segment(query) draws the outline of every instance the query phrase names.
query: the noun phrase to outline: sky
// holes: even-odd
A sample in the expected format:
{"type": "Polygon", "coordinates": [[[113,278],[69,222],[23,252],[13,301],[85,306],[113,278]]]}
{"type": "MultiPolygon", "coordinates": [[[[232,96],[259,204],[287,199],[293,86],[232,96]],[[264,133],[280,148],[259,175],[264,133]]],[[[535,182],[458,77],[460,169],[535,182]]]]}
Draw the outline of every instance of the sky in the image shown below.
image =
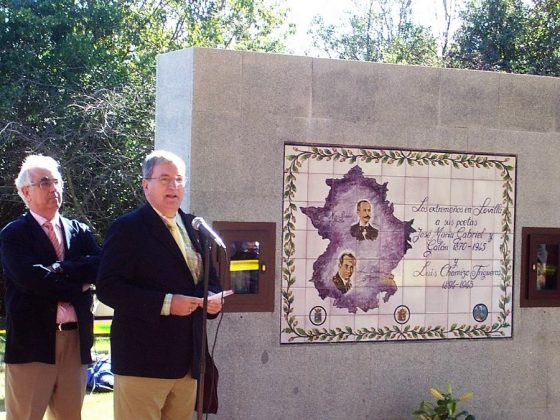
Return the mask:
{"type": "MultiPolygon", "coordinates": [[[[288,16],[288,21],[295,23],[297,27],[296,36],[292,37],[287,43],[289,52],[298,55],[304,55],[306,51],[311,49],[312,41],[310,35],[307,35],[311,20],[315,15],[320,14],[327,24],[339,24],[344,17],[344,11],[350,9],[353,5],[352,0],[284,0],[285,3],[291,10],[288,16]]],[[[444,27],[442,0],[413,0],[412,4],[413,14],[413,21],[418,24],[431,27],[437,37],[444,27]]],[[[453,0],[454,3],[461,3],[465,0],[453,0]]],[[[312,55],[317,56],[319,52],[313,51],[312,55]]]]}

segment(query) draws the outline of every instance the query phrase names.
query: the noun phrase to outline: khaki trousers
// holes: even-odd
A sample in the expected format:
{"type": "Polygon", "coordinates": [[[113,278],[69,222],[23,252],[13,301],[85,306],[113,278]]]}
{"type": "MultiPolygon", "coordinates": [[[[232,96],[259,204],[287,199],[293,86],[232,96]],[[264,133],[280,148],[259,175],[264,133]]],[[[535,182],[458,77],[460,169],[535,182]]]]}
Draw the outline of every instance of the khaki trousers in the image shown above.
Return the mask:
{"type": "Polygon", "coordinates": [[[192,420],[196,398],[197,381],[189,374],[179,379],[167,379],[114,375],[114,420],[192,420]]]}
{"type": "Polygon", "coordinates": [[[56,356],[55,365],[37,362],[18,364],[6,364],[5,381],[6,385],[5,394],[6,420],[41,420],[47,410],[46,418],[54,420],[80,420],[82,404],[85,394],[87,365],[81,365],[78,330],[56,332],[56,356]]]}

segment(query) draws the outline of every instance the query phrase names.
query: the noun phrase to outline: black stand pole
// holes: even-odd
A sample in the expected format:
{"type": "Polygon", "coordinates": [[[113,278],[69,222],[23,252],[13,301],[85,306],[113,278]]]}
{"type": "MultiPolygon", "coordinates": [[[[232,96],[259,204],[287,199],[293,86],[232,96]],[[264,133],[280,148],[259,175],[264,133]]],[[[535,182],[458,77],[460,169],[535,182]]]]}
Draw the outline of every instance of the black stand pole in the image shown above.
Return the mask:
{"type": "Polygon", "coordinates": [[[207,331],[206,333],[207,317],[208,291],[209,283],[209,271],[212,242],[204,235],[202,235],[203,265],[204,269],[203,274],[204,289],[203,296],[202,321],[202,326],[200,362],[200,372],[198,380],[197,401],[197,419],[202,420],[203,416],[203,406],[206,364],[206,349],[207,331]]]}

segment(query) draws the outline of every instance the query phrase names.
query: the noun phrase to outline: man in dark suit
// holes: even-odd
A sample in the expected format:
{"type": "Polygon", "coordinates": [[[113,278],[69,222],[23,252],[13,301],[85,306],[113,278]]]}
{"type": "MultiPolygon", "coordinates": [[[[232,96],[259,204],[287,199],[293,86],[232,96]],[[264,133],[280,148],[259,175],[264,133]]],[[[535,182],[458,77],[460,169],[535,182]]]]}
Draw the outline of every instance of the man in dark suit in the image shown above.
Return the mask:
{"type": "Polygon", "coordinates": [[[42,419],[46,410],[50,419],[71,420],[81,418],[81,408],[85,393],[87,364],[91,363],[90,351],[93,341],[92,294],[90,288],[96,277],[100,250],[87,226],[59,215],[63,185],[57,162],[49,157],[33,155],[26,158],[16,180],[17,191],[29,209],[27,213],[7,225],[0,233],[0,248],[4,272],[7,332],[4,360],[6,364],[6,416],[7,420],[42,419]]]}
{"type": "MultiPolygon", "coordinates": [[[[177,155],[163,151],[155,151],[146,157],[142,169],[142,185],[148,204],[117,219],[110,228],[106,238],[98,280],[98,295],[101,301],[115,309],[111,332],[112,369],[115,374],[114,402],[115,420],[145,419],[190,419],[194,413],[201,341],[203,283],[201,279],[202,268],[200,237],[191,225],[194,216],[179,209],[184,194],[185,176],[185,164],[177,155]]],[[[208,314],[213,318],[221,311],[221,300],[208,301],[208,314]]],[[[211,270],[209,289],[213,292],[221,291],[215,273],[211,270]]]]}
{"type": "Polygon", "coordinates": [[[369,222],[372,217],[372,206],[369,201],[364,199],[365,200],[360,200],[357,204],[357,214],[359,219],[357,223],[351,226],[350,232],[353,237],[360,241],[367,240],[375,240],[378,235],[378,230],[372,226],[369,222]]]}
{"type": "Polygon", "coordinates": [[[356,258],[352,253],[348,252],[342,254],[339,258],[338,269],[337,273],[332,280],[336,288],[344,294],[348,292],[352,288],[351,282],[351,278],[354,272],[356,264],[356,258]]]}

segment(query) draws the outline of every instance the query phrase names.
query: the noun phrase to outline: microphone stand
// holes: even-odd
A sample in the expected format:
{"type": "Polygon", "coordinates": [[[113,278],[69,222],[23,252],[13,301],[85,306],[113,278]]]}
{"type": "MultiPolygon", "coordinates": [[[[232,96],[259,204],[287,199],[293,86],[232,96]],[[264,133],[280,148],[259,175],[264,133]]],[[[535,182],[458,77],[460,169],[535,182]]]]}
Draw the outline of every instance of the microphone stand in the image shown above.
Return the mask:
{"type": "Polygon", "coordinates": [[[206,366],[206,349],[207,331],[206,333],[207,317],[208,291],[209,283],[209,267],[212,244],[206,235],[201,235],[203,258],[203,266],[204,270],[203,275],[204,288],[203,295],[202,322],[201,347],[200,360],[200,372],[198,380],[197,399],[197,419],[202,420],[203,416],[203,403],[206,366]]]}

